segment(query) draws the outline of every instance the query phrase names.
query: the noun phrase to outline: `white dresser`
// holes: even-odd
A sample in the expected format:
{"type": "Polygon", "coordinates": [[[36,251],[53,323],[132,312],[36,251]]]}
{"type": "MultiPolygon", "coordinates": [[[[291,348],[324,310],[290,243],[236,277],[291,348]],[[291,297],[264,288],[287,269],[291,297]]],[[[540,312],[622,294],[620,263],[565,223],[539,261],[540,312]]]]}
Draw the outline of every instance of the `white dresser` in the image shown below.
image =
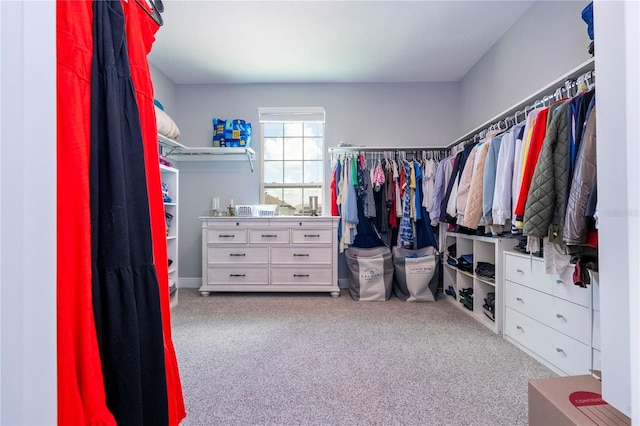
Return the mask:
{"type": "Polygon", "coordinates": [[[277,217],[201,217],[202,227],[202,285],[199,290],[204,297],[213,292],[231,291],[236,292],[329,292],[334,298],[340,294],[337,277],[337,227],[339,218],[322,216],[316,217],[275,216],[277,217]]]}
{"type": "Polygon", "coordinates": [[[563,375],[577,375],[588,374],[593,365],[592,358],[592,326],[593,322],[592,299],[592,285],[583,288],[575,285],[572,277],[574,269],[572,265],[561,275],[546,274],[544,260],[512,252],[504,252],[505,282],[505,308],[504,337],[542,362],[557,373],[563,375]]]}

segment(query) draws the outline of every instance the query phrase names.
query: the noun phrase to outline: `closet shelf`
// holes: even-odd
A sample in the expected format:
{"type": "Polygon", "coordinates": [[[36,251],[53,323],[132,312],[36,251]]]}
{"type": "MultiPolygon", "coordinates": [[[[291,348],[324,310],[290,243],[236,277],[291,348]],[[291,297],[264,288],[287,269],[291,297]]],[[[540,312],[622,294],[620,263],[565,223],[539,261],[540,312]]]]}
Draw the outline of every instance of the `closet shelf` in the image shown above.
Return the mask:
{"type": "Polygon", "coordinates": [[[158,134],[158,139],[163,155],[176,161],[234,161],[249,160],[252,173],[254,170],[253,161],[255,158],[255,152],[252,148],[246,147],[188,147],[174,140],[158,134]]]}

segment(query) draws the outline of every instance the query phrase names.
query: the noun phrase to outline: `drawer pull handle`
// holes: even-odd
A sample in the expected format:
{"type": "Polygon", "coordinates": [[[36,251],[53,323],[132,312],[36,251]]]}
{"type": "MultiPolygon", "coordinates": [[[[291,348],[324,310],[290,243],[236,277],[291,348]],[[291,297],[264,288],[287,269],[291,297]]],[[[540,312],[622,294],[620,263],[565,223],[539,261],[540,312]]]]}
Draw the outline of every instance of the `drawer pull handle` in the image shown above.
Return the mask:
{"type": "Polygon", "coordinates": [[[557,281],[556,279],[556,283],[561,285],[564,284],[563,280],[558,279],[557,281]]]}
{"type": "Polygon", "coordinates": [[[516,272],[520,274],[524,275],[524,271],[521,269],[516,269],[516,272]]]}
{"type": "Polygon", "coordinates": [[[244,277],[247,275],[243,274],[231,274],[228,276],[233,277],[244,277]]]}
{"type": "Polygon", "coordinates": [[[565,317],[561,314],[557,313],[556,316],[556,318],[563,319],[565,319],[565,317]]]}
{"type": "Polygon", "coordinates": [[[309,277],[309,274],[293,274],[294,277],[309,277]]]}
{"type": "Polygon", "coordinates": [[[276,234],[262,234],[261,237],[266,238],[277,238],[278,235],[276,234]]]}
{"type": "Polygon", "coordinates": [[[294,253],[293,256],[296,257],[307,257],[310,255],[308,254],[300,254],[294,253]]]}
{"type": "Polygon", "coordinates": [[[524,303],[524,300],[522,298],[518,297],[515,299],[519,302],[524,303]]]}
{"type": "Polygon", "coordinates": [[[565,353],[565,352],[564,350],[560,348],[556,348],[556,351],[559,353],[565,353]]]}
{"type": "Polygon", "coordinates": [[[236,236],[233,234],[221,234],[217,236],[220,238],[233,238],[236,236]]]}
{"type": "Polygon", "coordinates": [[[524,332],[524,331],[523,327],[522,327],[518,325],[515,327],[519,330],[524,332]]]}
{"type": "Polygon", "coordinates": [[[243,257],[247,255],[244,253],[230,253],[229,256],[234,257],[243,257]]]}
{"type": "Polygon", "coordinates": [[[309,237],[313,237],[318,238],[321,236],[318,234],[304,234],[304,236],[305,238],[309,237]]]}

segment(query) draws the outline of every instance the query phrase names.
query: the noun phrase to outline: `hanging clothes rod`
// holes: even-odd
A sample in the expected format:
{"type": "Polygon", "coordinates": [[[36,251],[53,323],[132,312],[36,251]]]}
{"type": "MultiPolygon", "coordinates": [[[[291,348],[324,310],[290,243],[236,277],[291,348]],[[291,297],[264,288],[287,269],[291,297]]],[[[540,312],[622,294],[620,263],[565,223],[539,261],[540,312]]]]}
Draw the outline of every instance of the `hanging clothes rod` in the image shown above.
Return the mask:
{"type": "Polygon", "coordinates": [[[564,97],[570,97],[576,94],[572,92],[582,83],[591,85],[590,79],[595,79],[594,62],[594,58],[591,58],[561,77],[486,122],[447,145],[447,149],[452,149],[458,145],[482,139],[489,130],[505,130],[520,122],[526,118],[528,112],[538,107],[547,106],[556,101],[564,97]],[[522,120],[518,119],[522,116],[522,120]]]}
{"type": "Polygon", "coordinates": [[[343,147],[332,147],[328,148],[329,154],[342,154],[358,152],[410,152],[433,151],[447,151],[451,148],[447,147],[386,147],[378,146],[374,147],[368,146],[369,147],[355,146],[345,146],[343,147]]]}

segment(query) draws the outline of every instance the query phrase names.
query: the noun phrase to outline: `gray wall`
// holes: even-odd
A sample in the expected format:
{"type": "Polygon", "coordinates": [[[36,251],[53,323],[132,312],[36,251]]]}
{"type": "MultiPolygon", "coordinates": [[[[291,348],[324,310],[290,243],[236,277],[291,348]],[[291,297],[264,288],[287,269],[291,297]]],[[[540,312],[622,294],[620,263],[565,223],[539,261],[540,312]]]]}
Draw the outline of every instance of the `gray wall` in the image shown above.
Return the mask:
{"type": "Polygon", "coordinates": [[[164,107],[164,111],[172,117],[177,113],[176,102],[176,84],[153,64],[150,64],[150,71],[154,89],[154,98],[158,100],[164,107]]]}
{"type": "Polygon", "coordinates": [[[461,106],[458,123],[462,136],[518,103],[589,59],[588,49],[589,41],[586,24],[580,14],[589,1],[536,1],[525,13],[505,34],[476,64],[460,82],[461,106]]]}
{"type": "MultiPolygon", "coordinates": [[[[176,112],[172,116],[181,128],[181,143],[194,147],[211,146],[212,118],[242,118],[254,123],[255,135],[252,147],[259,153],[257,108],[271,106],[321,106],[326,108],[326,127],[325,142],[327,149],[342,141],[356,145],[377,146],[406,146],[417,147],[446,145],[458,134],[457,115],[459,100],[457,83],[401,84],[270,84],[240,85],[177,85],[176,112]]],[[[218,195],[225,205],[232,196],[236,204],[254,204],[259,202],[259,164],[252,174],[248,162],[182,162],[178,164],[180,171],[180,209],[179,213],[180,247],[180,277],[201,277],[200,224],[197,217],[209,214],[211,195],[218,195]]],[[[330,174],[330,165],[327,160],[326,177],[330,174]]],[[[329,189],[327,184],[324,198],[328,199],[329,189]]]]}

